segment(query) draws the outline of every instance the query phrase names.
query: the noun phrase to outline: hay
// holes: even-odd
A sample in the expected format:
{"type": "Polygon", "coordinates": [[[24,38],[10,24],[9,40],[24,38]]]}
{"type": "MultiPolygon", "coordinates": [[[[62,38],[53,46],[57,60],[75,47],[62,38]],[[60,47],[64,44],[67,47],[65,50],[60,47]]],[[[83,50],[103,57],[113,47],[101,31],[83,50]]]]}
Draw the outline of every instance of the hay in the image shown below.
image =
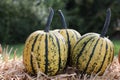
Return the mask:
{"type": "Polygon", "coordinates": [[[17,58],[16,54],[16,50],[14,53],[14,57],[11,59],[9,59],[9,52],[10,54],[11,50],[8,51],[4,50],[0,58],[0,80],[120,80],[120,65],[119,65],[117,57],[114,57],[114,59],[110,66],[110,67],[107,68],[103,76],[93,75],[90,76],[86,74],[81,78],[81,75],[76,73],[77,71],[74,69],[70,67],[68,68],[67,69],[63,74],[61,74],[54,76],[48,76],[41,72],[38,72],[37,76],[32,76],[28,74],[25,72],[25,68],[23,64],[22,57],[17,58]]]}

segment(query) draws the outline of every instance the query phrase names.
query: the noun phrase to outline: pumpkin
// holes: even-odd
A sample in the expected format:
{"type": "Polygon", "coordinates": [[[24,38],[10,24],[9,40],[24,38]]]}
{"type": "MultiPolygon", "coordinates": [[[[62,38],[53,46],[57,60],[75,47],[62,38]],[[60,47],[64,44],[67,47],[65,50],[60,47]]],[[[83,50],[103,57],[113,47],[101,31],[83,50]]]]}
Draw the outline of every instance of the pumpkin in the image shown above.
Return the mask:
{"type": "Polygon", "coordinates": [[[68,48],[68,61],[67,62],[70,67],[70,55],[72,51],[72,49],[75,44],[81,36],[80,33],[73,29],[68,29],[67,26],[64,16],[61,10],[58,10],[60,17],[61,17],[62,25],[64,29],[58,29],[54,30],[54,32],[58,32],[65,38],[68,48]]]}
{"type": "Polygon", "coordinates": [[[67,47],[64,39],[62,35],[58,33],[54,33],[51,31],[49,31],[51,21],[52,21],[53,16],[54,12],[53,9],[50,9],[50,13],[48,19],[45,30],[40,30],[36,31],[31,34],[30,35],[27,39],[25,43],[25,45],[23,53],[23,62],[25,66],[26,71],[31,74],[36,74],[40,71],[44,73],[49,76],[54,75],[59,73],[65,68],[67,60],[67,47]]]}
{"type": "Polygon", "coordinates": [[[76,67],[82,75],[83,74],[97,74],[98,72],[98,75],[102,75],[106,69],[109,64],[113,61],[114,53],[114,46],[112,42],[106,37],[105,37],[109,24],[111,15],[111,11],[109,8],[107,11],[106,20],[102,31],[101,34],[95,33],[87,33],[82,36],[75,45],[73,49],[72,55],[71,56],[73,67],[76,67]]]}

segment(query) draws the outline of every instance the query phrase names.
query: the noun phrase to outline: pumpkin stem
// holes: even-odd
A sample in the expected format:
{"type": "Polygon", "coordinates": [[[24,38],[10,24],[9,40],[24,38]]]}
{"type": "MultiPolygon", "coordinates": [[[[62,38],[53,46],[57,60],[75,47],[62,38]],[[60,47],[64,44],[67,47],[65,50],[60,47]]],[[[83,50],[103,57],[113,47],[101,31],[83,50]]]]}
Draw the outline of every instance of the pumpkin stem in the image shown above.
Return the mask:
{"type": "Polygon", "coordinates": [[[51,7],[50,9],[50,13],[48,17],[47,24],[46,22],[46,27],[44,31],[47,32],[49,32],[50,26],[51,23],[53,18],[54,12],[54,11],[51,7]]]}
{"type": "Polygon", "coordinates": [[[108,29],[109,24],[110,24],[111,12],[110,8],[107,9],[106,18],[103,29],[101,33],[100,37],[104,37],[105,36],[108,29]]]}
{"type": "Polygon", "coordinates": [[[60,17],[61,17],[62,25],[65,29],[67,29],[67,25],[65,19],[65,18],[61,10],[58,10],[60,17]]]}

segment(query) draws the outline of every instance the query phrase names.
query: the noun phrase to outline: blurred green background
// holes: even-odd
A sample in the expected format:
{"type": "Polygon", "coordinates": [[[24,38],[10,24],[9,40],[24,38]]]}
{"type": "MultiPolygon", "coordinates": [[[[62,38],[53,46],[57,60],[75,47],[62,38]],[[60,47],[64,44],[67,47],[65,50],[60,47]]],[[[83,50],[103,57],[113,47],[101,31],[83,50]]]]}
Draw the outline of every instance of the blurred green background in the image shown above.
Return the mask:
{"type": "MultiPolygon", "coordinates": [[[[42,30],[44,29],[47,18],[48,17],[49,7],[52,7],[55,11],[55,13],[52,24],[51,25],[51,30],[55,29],[62,28],[60,17],[57,12],[60,8],[61,9],[65,16],[67,22],[68,28],[71,28],[76,30],[80,32],[82,35],[86,33],[91,32],[101,33],[101,31],[103,27],[105,19],[106,13],[107,8],[111,8],[112,15],[111,18],[111,22],[106,36],[108,35],[110,39],[114,42],[115,46],[117,46],[117,49],[116,54],[120,48],[120,5],[120,0],[0,0],[0,43],[4,45],[9,44],[7,45],[19,46],[19,44],[24,45],[26,39],[30,34],[31,33],[37,30],[42,30]]],[[[22,48],[19,49],[23,49],[23,46],[22,48]]]]}

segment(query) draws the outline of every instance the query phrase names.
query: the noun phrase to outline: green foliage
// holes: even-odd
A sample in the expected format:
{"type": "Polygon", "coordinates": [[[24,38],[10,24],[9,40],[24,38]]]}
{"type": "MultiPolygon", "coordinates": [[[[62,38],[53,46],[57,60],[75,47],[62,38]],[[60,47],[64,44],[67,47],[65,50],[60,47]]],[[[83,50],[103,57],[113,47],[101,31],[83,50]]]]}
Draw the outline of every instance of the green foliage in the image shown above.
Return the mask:
{"type": "Polygon", "coordinates": [[[116,56],[117,55],[118,55],[120,48],[120,40],[112,40],[114,45],[115,51],[114,50],[116,56]]]}
{"type": "Polygon", "coordinates": [[[24,44],[13,44],[9,45],[2,45],[3,50],[7,49],[7,51],[10,51],[11,49],[10,58],[13,58],[14,54],[15,50],[16,51],[16,55],[19,57],[22,55],[24,47],[24,44]]]}
{"type": "Polygon", "coordinates": [[[55,10],[55,14],[53,18],[53,21],[51,25],[51,30],[53,29],[62,28],[60,17],[57,12],[60,8],[61,9],[65,16],[68,26],[68,28],[76,29],[78,31],[82,34],[89,32],[96,32],[101,33],[102,28],[104,24],[106,13],[107,8],[110,7],[112,12],[111,24],[110,25],[108,33],[111,36],[114,31],[114,27],[116,27],[118,23],[117,20],[120,19],[120,15],[119,17],[120,11],[119,7],[120,7],[119,2],[120,4],[119,0],[96,0],[64,0],[66,1],[60,0],[0,0],[0,43],[14,43],[25,42],[25,41],[29,34],[33,32],[34,31],[41,29],[44,29],[45,24],[47,19],[49,8],[50,7],[51,7],[55,10]]]}
{"type": "MultiPolygon", "coordinates": [[[[0,42],[8,43],[12,43],[25,42],[25,41],[29,34],[33,32],[34,31],[41,29],[44,29],[45,24],[47,19],[49,6],[50,7],[55,7],[54,9],[56,10],[60,8],[61,7],[57,5],[60,4],[61,1],[59,0],[53,1],[55,0],[48,1],[50,0],[1,0],[0,5],[0,42]]],[[[55,23],[53,21],[52,25],[54,26],[55,23]]],[[[62,5],[61,6],[64,4],[62,3],[61,3],[62,5]]]]}
{"type": "Polygon", "coordinates": [[[23,1],[19,0],[14,1],[12,0],[2,0],[0,4],[0,37],[1,41],[7,43],[11,43],[24,42],[27,36],[32,32],[37,29],[41,29],[42,27],[40,18],[41,19],[43,17],[38,18],[37,15],[36,13],[35,15],[34,4],[32,1],[24,0],[25,1],[21,0],[23,1]]]}
{"type": "Polygon", "coordinates": [[[110,6],[112,13],[111,23],[110,25],[108,33],[110,36],[111,32],[112,34],[114,30],[112,29],[116,26],[114,26],[116,23],[118,21],[116,20],[120,18],[119,13],[120,15],[120,9],[117,9],[120,7],[119,2],[120,4],[119,0],[68,0],[66,7],[67,14],[69,14],[66,16],[70,16],[68,18],[70,28],[76,28],[74,29],[79,30],[79,32],[83,34],[89,32],[97,32],[101,33],[102,28],[104,24],[106,13],[107,8],[109,8],[110,6]]]}

